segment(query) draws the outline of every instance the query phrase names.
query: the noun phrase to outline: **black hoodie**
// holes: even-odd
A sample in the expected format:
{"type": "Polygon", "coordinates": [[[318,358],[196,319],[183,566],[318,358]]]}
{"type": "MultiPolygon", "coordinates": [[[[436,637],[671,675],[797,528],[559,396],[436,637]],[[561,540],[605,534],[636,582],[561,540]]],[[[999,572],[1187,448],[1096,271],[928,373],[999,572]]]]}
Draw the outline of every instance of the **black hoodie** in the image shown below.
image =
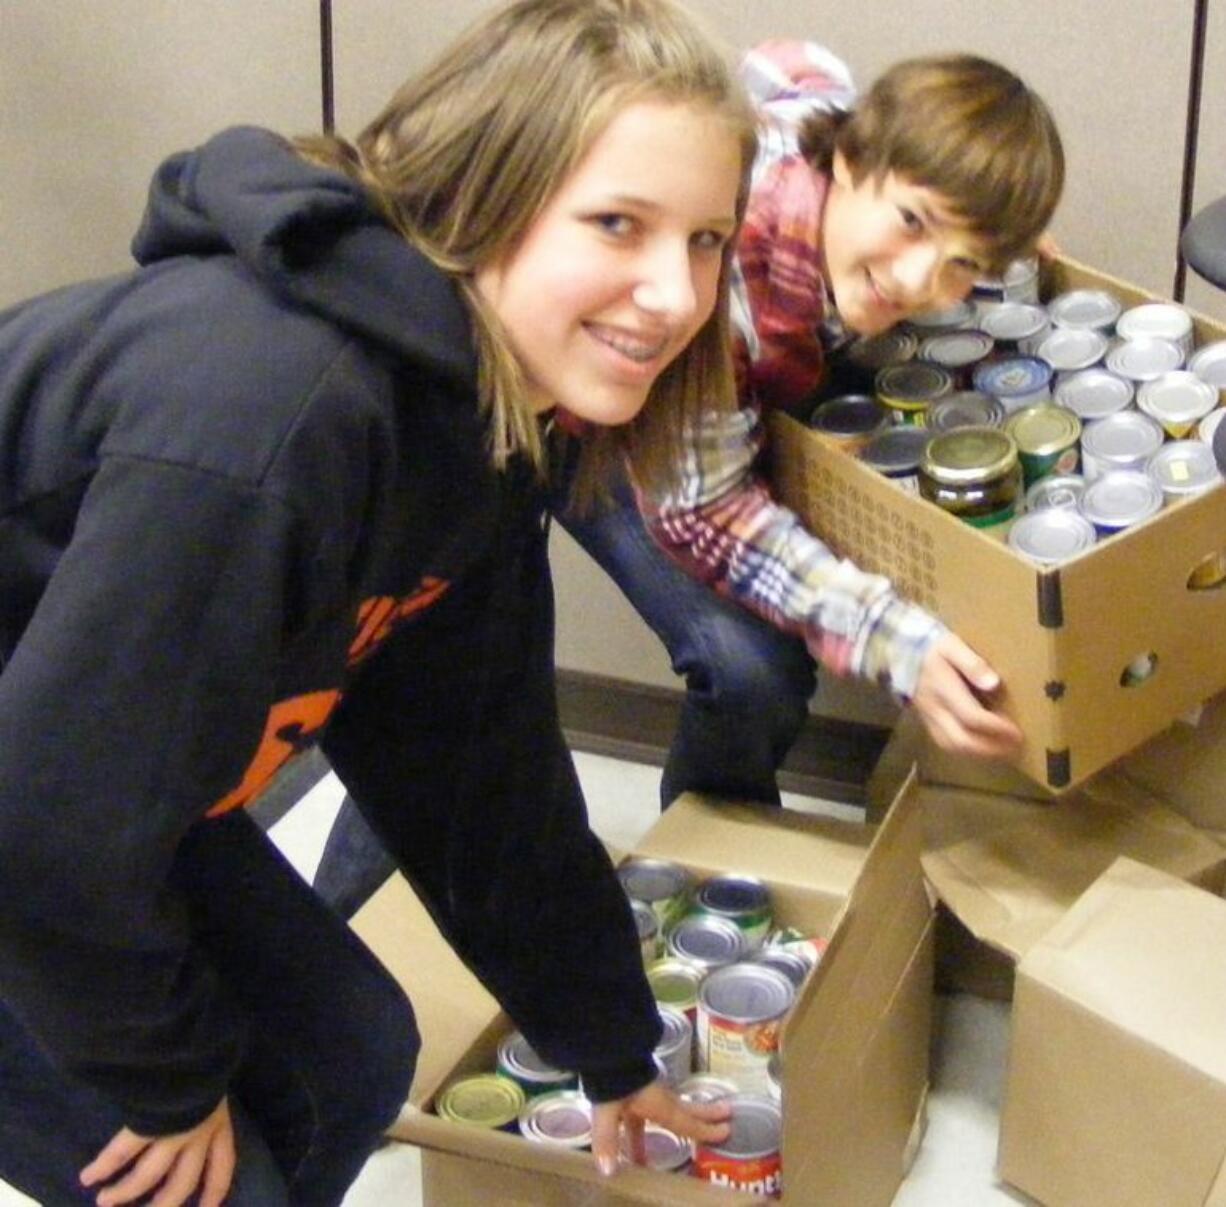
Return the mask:
{"type": "Polygon", "coordinates": [[[235,128],[161,166],[133,250],[141,267],[124,276],[63,289],[0,314],[0,996],[62,1066],[113,1098],[135,1131],[160,1135],[196,1124],[223,1095],[243,1047],[243,1018],[196,947],[174,881],[174,853],[187,829],[248,800],[294,752],[319,739],[353,793],[372,814],[449,939],[549,1060],[582,1072],[593,1098],[618,1097],[650,1081],[658,1024],[623,895],[587,818],[555,715],[551,603],[538,487],[521,465],[498,475],[489,467],[468,314],[451,283],[385,225],[355,184],[306,163],[271,133],[235,128]]]}

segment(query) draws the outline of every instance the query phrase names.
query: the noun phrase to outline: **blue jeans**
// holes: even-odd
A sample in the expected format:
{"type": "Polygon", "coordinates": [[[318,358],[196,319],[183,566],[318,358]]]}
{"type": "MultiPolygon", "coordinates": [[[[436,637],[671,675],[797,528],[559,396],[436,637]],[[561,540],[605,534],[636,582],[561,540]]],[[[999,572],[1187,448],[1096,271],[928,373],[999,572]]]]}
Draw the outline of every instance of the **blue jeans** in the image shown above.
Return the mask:
{"type": "MultiPolygon", "coordinates": [[[[193,934],[246,1016],[250,1034],[246,1054],[232,1081],[230,1097],[239,1161],[227,1203],[233,1207],[276,1207],[281,1204],[338,1204],[408,1095],[419,1043],[412,1012],[401,990],[355,935],[319,900],[245,814],[200,822],[186,837],[175,861],[174,882],[189,906],[193,934]]],[[[116,1106],[57,1069],[0,1002],[0,1177],[44,1205],[93,1203],[97,1190],[82,1190],[77,1175],[125,1123],[116,1106]]]]}
{"type": "MultiPolygon", "coordinates": [[[[668,650],[674,671],[685,678],[686,690],[680,718],[665,764],[660,788],[663,809],[685,791],[694,791],[778,805],[780,798],[775,775],[802,727],[816,683],[815,664],[801,639],[786,634],[688,575],[661,550],[647,531],[626,484],[620,484],[611,503],[578,517],[565,506],[565,484],[555,492],[554,512],[559,522],[610,576],[668,650]]],[[[328,839],[314,882],[317,891],[347,918],[394,871],[394,863],[350,799],[346,798],[328,839]]]]}

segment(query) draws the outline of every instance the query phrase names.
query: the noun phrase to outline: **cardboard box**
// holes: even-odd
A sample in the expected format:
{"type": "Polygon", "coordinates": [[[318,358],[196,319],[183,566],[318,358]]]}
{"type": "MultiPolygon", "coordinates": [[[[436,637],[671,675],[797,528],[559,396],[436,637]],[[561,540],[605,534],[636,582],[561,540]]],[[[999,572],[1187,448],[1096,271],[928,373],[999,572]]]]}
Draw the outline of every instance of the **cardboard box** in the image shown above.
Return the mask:
{"type": "Polygon", "coordinates": [[[1051,1207],[1188,1207],[1226,1203],[1226,959],[1226,902],[1151,868],[1123,858],[1114,864],[1027,954],[1019,965],[999,1154],[999,1172],[1004,1179],[1051,1207]]]}
{"type": "MultiPolygon", "coordinates": [[[[902,594],[937,614],[999,671],[1007,688],[1002,706],[1027,735],[1019,766],[1040,785],[1063,790],[1084,780],[1226,686],[1226,642],[1212,640],[1226,625],[1226,590],[1189,589],[1189,575],[1226,549],[1226,488],[1180,504],[1055,568],[1041,569],[984,532],[907,493],[854,458],[824,444],[800,422],[779,413],[771,416],[776,488],[781,499],[837,552],[892,580],[902,594]],[[1121,679],[1135,658],[1156,656],[1155,673],[1139,684],[1126,687],[1121,679]]],[[[1044,296],[1075,287],[1107,287],[1127,305],[1151,299],[1150,294],[1065,258],[1047,266],[1044,296]]],[[[1196,320],[1197,342],[1226,338],[1226,327],[1203,317],[1196,320]]]]}
{"type": "MultiPolygon", "coordinates": [[[[907,780],[880,827],[682,797],[645,836],[635,852],[683,862],[700,875],[736,870],[757,874],[771,885],[778,922],[829,937],[830,946],[790,1015],[783,1032],[784,1201],[799,1205],[887,1207],[918,1144],[927,1080],[932,974],[932,907],[919,866],[921,831],[914,784],[907,780]]],[[[483,1200],[504,1207],[568,1207],[580,1204],[756,1204],[761,1199],[709,1186],[684,1176],[628,1168],[611,1181],[600,1177],[589,1154],[548,1151],[519,1137],[451,1124],[429,1113],[434,1095],[455,1075],[494,1068],[496,1043],[510,1024],[447,948],[404,881],[396,877],[360,912],[353,925],[410,992],[425,1042],[408,1104],[390,1134],[423,1147],[424,1203],[451,1207],[483,1200]]]]}

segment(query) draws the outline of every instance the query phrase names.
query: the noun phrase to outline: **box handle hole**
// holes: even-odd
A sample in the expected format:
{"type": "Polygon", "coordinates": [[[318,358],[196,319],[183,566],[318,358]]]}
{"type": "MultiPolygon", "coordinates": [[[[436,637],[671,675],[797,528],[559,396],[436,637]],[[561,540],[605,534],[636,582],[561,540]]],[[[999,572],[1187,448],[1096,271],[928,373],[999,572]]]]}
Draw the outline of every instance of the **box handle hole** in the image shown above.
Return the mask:
{"type": "Polygon", "coordinates": [[[1216,590],[1226,586],[1226,551],[1219,551],[1202,558],[1193,568],[1187,580],[1187,588],[1192,591],[1201,591],[1216,590]]]}
{"type": "Polygon", "coordinates": [[[1158,654],[1151,652],[1138,654],[1126,665],[1120,677],[1120,683],[1122,687],[1138,687],[1154,676],[1157,670],[1158,662],[1158,654]]]}

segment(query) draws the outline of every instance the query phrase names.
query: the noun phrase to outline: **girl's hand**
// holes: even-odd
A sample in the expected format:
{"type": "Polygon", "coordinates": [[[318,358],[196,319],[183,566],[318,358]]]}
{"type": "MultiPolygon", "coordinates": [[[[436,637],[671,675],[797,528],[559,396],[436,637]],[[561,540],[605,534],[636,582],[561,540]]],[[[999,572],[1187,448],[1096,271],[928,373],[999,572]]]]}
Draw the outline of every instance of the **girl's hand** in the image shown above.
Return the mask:
{"type": "Polygon", "coordinates": [[[651,1121],[685,1138],[706,1142],[718,1142],[726,1138],[729,1132],[728,1119],[731,1109],[728,1103],[692,1104],[684,1102],[662,1081],[656,1081],[624,1099],[593,1105],[592,1136],[592,1152],[602,1173],[609,1176],[617,1172],[620,1148],[620,1126],[625,1127],[629,1151],[635,1163],[642,1164],[645,1160],[643,1139],[644,1121],[651,1121]]]}
{"type": "Polygon", "coordinates": [[[933,740],[942,750],[983,758],[1011,758],[1019,750],[1023,735],[1013,722],[995,711],[983,701],[1001,688],[999,676],[986,662],[955,635],[946,634],[932,646],[922,666],[912,704],[933,740]]]}
{"type": "Polygon", "coordinates": [[[220,1207],[228,1191],[236,1163],[235,1143],[227,1100],[223,1098],[213,1112],[194,1128],[178,1134],[145,1138],[124,1127],[79,1174],[82,1185],[88,1187],[107,1182],[123,1170],[127,1172],[97,1194],[98,1207],[118,1207],[156,1191],[150,1207],[178,1207],[199,1191],[199,1207],[220,1207]]]}

